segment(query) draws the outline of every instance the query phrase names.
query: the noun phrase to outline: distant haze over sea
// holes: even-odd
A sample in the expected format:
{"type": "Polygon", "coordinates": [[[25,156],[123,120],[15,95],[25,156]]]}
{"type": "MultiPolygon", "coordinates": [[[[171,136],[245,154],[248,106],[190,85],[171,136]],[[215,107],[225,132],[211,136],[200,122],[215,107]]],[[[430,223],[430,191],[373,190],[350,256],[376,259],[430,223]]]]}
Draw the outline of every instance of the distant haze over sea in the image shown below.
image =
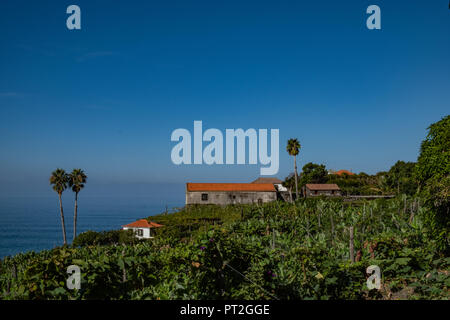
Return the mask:
{"type": "MultiPolygon", "coordinates": [[[[121,225],[129,223],[139,219],[164,212],[167,205],[170,212],[184,205],[184,184],[118,184],[88,185],[79,193],[79,200],[77,234],[91,229],[97,231],[120,229],[121,225]]],[[[0,196],[0,258],[31,250],[38,251],[45,249],[50,249],[63,243],[58,197],[48,184],[48,191],[40,187],[35,189],[27,187],[22,190],[22,195],[20,195],[20,188],[11,187],[8,191],[3,185],[0,196]]],[[[66,190],[63,194],[63,201],[67,239],[71,244],[73,236],[74,193],[70,190],[66,190]]]]}

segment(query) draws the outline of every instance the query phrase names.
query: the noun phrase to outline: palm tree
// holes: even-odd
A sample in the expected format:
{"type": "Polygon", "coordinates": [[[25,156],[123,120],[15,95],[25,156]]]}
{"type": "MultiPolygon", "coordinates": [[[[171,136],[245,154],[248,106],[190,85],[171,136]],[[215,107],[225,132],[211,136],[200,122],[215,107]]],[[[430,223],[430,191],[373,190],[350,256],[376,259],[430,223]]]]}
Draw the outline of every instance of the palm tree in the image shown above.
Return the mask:
{"type": "Polygon", "coordinates": [[[298,199],[298,177],[297,170],[296,157],[299,153],[300,148],[301,150],[301,145],[297,139],[289,139],[287,144],[287,148],[286,148],[289,155],[294,156],[294,169],[295,183],[296,195],[296,199],[298,199]]]}
{"type": "Polygon", "coordinates": [[[52,172],[52,173],[50,177],[50,184],[53,185],[53,190],[58,193],[59,199],[60,210],[62,226],[63,236],[64,245],[68,244],[67,243],[66,238],[66,233],[65,226],[63,209],[62,202],[62,193],[67,187],[68,180],[68,176],[64,170],[59,168],[52,172]]]}
{"type": "Polygon", "coordinates": [[[74,240],[76,236],[77,216],[77,212],[78,204],[77,206],[78,197],[78,193],[83,189],[87,179],[87,177],[83,170],[79,169],[73,169],[73,170],[69,176],[69,186],[75,194],[74,220],[74,225],[73,238],[74,240]]]}

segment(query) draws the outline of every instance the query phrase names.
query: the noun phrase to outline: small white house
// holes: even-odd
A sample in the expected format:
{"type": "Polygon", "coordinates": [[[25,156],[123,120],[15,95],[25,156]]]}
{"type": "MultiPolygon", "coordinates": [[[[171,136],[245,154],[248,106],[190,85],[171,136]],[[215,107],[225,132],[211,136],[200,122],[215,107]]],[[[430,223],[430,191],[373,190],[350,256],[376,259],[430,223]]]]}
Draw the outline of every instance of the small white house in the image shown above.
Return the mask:
{"type": "Polygon", "coordinates": [[[154,222],[150,222],[145,219],[141,219],[132,223],[122,226],[123,231],[124,230],[134,230],[136,237],[140,239],[150,239],[154,237],[154,233],[155,232],[150,229],[162,227],[163,225],[158,224],[154,222]]]}

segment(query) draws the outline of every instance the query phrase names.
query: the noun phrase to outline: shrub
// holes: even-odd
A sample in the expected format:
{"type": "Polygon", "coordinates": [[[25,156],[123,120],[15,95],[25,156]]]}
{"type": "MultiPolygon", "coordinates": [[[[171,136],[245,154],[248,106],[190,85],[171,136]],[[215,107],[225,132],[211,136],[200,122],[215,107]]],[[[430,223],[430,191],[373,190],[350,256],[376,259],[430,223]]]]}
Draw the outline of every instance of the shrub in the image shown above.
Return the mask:
{"type": "Polygon", "coordinates": [[[92,231],[87,231],[80,234],[74,239],[73,244],[74,247],[80,247],[98,245],[109,245],[126,244],[128,245],[137,243],[141,241],[134,236],[134,232],[131,230],[113,230],[109,231],[98,232],[92,231]]]}

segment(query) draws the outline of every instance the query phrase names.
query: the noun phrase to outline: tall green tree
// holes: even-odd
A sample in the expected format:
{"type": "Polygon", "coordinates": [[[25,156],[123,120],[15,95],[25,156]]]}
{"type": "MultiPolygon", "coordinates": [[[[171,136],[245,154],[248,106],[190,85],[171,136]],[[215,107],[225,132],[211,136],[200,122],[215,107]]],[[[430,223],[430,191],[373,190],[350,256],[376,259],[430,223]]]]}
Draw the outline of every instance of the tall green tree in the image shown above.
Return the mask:
{"type": "Polygon", "coordinates": [[[433,124],[428,127],[428,134],[421,144],[420,153],[415,171],[415,175],[419,183],[421,188],[427,188],[431,183],[435,184],[439,180],[448,178],[450,171],[450,114],[439,121],[433,124]]]}
{"type": "Polygon", "coordinates": [[[411,162],[397,161],[390,169],[387,173],[384,181],[387,187],[388,191],[393,191],[395,190],[397,194],[403,194],[412,195],[416,192],[417,188],[417,184],[414,178],[414,172],[416,164],[417,163],[411,162]]]}
{"type": "Polygon", "coordinates": [[[308,183],[326,183],[328,179],[328,173],[326,169],[325,165],[313,164],[315,163],[310,162],[303,166],[301,175],[300,176],[300,185],[301,187],[308,183]]]}
{"type": "Polygon", "coordinates": [[[294,156],[294,169],[295,183],[296,195],[296,199],[298,199],[298,177],[297,168],[296,157],[299,153],[299,151],[301,148],[301,146],[298,140],[299,139],[289,139],[287,143],[287,151],[289,155],[294,156]]]}
{"type": "Polygon", "coordinates": [[[450,245],[450,240],[448,236],[450,227],[450,214],[449,212],[450,204],[450,114],[428,127],[428,134],[422,142],[415,172],[415,176],[419,184],[419,192],[428,199],[428,204],[432,209],[433,214],[429,218],[429,222],[434,233],[438,235],[438,239],[443,246],[450,245]],[[444,241],[448,241],[446,245],[444,241]]]}
{"type": "Polygon", "coordinates": [[[59,199],[60,211],[62,227],[64,245],[67,245],[66,234],[64,215],[62,201],[62,192],[64,192],[67,187],[68,181],[68,176],[64,170],[59,168],[52,172],[52,173],[49,180],[51,185],[54,191],[57,192],[59,199]]]}
{"type": "Polygon", "coordinates": [[[86,183],[87,179],[87,177],[85,173],[82,169],[73,169],[73,171],[69,174],[69,178],[68,182],[69,186],[75,194],[74,216],[73,231],[73,238],[74,240],[76,236],[77,220],[78,198],[78,193],[83,189],[86,183]]]}

